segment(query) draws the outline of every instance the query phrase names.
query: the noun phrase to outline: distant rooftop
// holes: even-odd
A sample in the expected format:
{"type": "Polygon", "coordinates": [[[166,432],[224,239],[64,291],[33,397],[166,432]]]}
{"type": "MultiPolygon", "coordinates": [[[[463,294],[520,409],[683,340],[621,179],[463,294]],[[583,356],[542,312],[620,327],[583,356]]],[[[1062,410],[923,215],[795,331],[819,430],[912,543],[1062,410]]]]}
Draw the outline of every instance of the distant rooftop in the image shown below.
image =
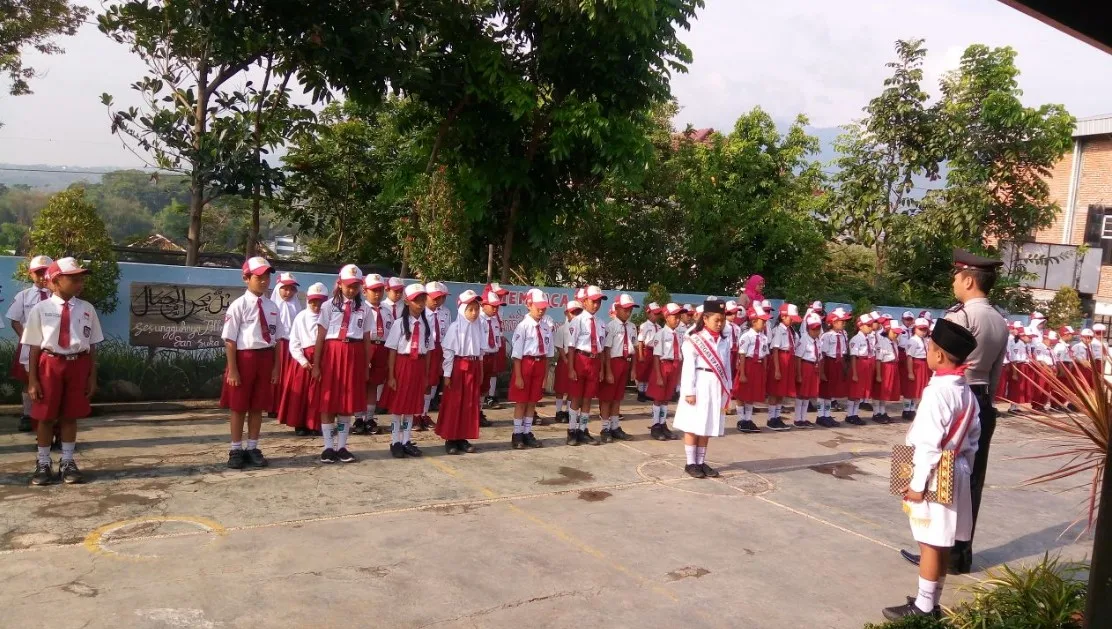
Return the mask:
{"type": "Polygon", "coordinates": [[[1075,137],[1083,137],[1099,135],[1112,134],[1112,113],[1094,116],[1078,119],[1073,135],[1075,137]]]}

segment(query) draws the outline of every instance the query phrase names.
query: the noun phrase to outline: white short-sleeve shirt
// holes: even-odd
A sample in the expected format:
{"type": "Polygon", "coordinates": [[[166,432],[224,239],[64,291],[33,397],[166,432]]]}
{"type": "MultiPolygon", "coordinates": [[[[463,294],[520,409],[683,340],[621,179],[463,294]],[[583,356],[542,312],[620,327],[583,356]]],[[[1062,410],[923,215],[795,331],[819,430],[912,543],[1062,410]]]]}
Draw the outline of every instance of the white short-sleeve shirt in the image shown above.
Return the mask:
{"type": "Polygon", "coordinates": [[[656,333],[655,342],[653,348],[653,355],[659,357],[663,360],[682,360],[682,343],[683,337],[678,330],[664,326],[656,333]]]}
{"type": "Polygon", "coordinates": [[[739,352],[747,357],[755,357],[759,359],[763,359],[767,357],[770,352],[770,347],[768,342],[763,333],[759,333],[752,329],[749,329],[742,334],[739,340],[739,352]]]}
{"type": "Polygon", "coordinates": [[[820,344],[820,339],[811,337],[810,334],[805,334],[796,342],[794,350],[794,355],[805,361],[812,362],[817,362],[821,355],[820,344]]]}
{"type": "Polygon", "coordinates": [[[343,325],[344,312],[348,304],[351,304],[346,336],[347,340],[360,339],[364,337],[368,311],[368,307],[366,303],[361,302],[358,309],[354,301],[341,297],[341,304],[337,306],[334,300],[329,300],[322,304],[317,321],[317,326],[326,329],[326,340],[340,340],[340,332],[343,325]]]}
{"type": "Polygon", "coordinates": [[[849,349],[852,356],[863,358],[867,358],[874,357],[873,345],[868,335],[862,332],[858,332],[849,342],[849,349]]]}
{"type": "Polygon", "coordinates": [[[876,343],[876,354],[877,360],[883,363],[893,362],[897,360],[898,356],[898,349],[895,343],[886,337],[878,337],[876,343]]]}
{"type": "Polygon", "coordinates": [[[425,326],[420,317],[409,318],[409,339],[405,335],[405,320],[400,316],[391,328],[384,346],[401,354],[410,354],[413,336],[417,334],[417,349],[419,355],[424,355],[432,350],[434,346],[434,340],[431,332],[432,322],[428,321],[430,330],[426,331],[425,326]]]}
{"type": "Polygon", "coordinates": [[[591,313],[584,311],[573,319],[569,327],[568,341],[570,348],[586,353],[593,353],[591,330],[591,322],[594,321],[597,346],[594,350],[600,353],[606,346],[606,336],[607,326],[602,325],[591,313]]]}
{"type": "Polygon", "coordinates": [[[27,315],[21,340],[22,344],[57,354],[75,354],[89,351],[92,346],[103,341],[104,337],[97,313],[90,303],[77,298],[71,298],[68,303],[69,315],[70,343],[69,347],[60,347],[59,334],[64,301],[55,294],[47,300],[36,304],[27,315]]]}
{"type": "Polygon", "coordinates": [[[515,359],[520,359],[524,357],[550,357],[554,355],[554,335],[552,329],[543,320],[539,321],[535,320],[530,316],[526,315],[516,327],[512,338],[511,357],[515,359]]]}
{"type": "MultiPolygon", "coordinates": [[[[905,350],[908,357],[915,359],[926,359],[927,347],[929,340],[927,337],[921,337],[917,335],[913,335],[908,338],[905,350]]],[[[1026,351],[1025,346],[1023,351],[1026,351]]]]}
{"type": "Polygon", "coordinates": [[[606,346],[608,350],[607,356],[616,358],[633,356],[635,352],[635,345],[637,337],[637,332],[633,324],[628,321],[624,323],[613,317],[606,326],[606,346]]]}
{"type": "Polygon", "coordinates": [[[845,357],[848,352],[848,343],[844,331],[828,330],[820,337],[820,348],[823,356],[833,358],[845,357]]]}
{"type": "Polygon", "coordinates": [[[230,304],[226,312],[222,336],[224,340],[234,342],[238,350],[259,350],[274,346],[278,339],[289,336],[283,328],[278,306],[266,296],[257,296],[248,291],[230,304]],[[265,326],[270,338],[269,343],[264,337],[264,319],[260,315],[260,302],[262,312],[265,316],[265,326]]]}
{"type": "Polygon", "coordinates": [[[783,351],[793,351],[794,347],[797,343],[796,333],[788,326],[781,324],[775,327],[772,331],[769,341],[771,349],[777,349],[783,351]]]}

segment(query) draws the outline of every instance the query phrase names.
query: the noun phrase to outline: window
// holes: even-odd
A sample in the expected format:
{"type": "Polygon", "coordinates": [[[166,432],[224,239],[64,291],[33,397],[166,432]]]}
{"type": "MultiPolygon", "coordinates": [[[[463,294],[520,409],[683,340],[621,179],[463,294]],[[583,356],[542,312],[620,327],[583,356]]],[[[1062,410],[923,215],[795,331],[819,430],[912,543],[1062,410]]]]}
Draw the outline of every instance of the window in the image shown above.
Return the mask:
{"type": "Polygon", "coordinates": [[[1112,219],[1112,207],[1108,208],[1102,205],[1089,205],[1088,210],[1084,241],[1087,246],[1098,248],[1102,251],[1101,265],[1112,265],[1112,219]]]}
{"type": "Polygon", "coordinates": [[[1101,235],[1101,239],[1104,240],[1112,239],[1112,218],[1112,214],[1105,214],[1103,217],[1101,235]]]}

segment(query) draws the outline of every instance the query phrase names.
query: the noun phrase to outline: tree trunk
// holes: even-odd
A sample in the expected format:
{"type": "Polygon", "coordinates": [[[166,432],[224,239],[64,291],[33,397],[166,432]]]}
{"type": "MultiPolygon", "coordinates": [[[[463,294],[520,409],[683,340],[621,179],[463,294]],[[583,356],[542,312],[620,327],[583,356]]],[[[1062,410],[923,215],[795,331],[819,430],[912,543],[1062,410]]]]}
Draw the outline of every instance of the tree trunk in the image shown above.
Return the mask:
{"type": "Polygon", "coordinates": [[[1112,627],[1112,444],[1110,444],[1106,457],[1100,496],[1100,501],[1095,530],[1085,617],[1085,627],[1092,629],[1112,627]]]}
{"type": "Polygon", "coordinates": [[[521,196],[520,187],[515,189],[508,211],[507,223],[504,235],[503,246],[501,258],[500,283],[509,284],[510,265],[516,219],[520,203],[521,196]]]}
{"type": "Polygon", "coordinates": [[[259,254],[258,242],[260,227],[261,186],[261,184],[255,183],[253,187],[252,196],[252,211],[251,220],[247,237],[245,249],[245,257],[252,257],[259,254]]]}
{"type": "MultiPolygon", "coordinates": [[[[204,207],[207,178],[201,174],[204,165],[191,163],[190,189],[191,195],[190,203],[188,237],[186,256],[186,266],[198,266],[201,243],[202,212],[204,207]]],[[[203,61],[198,68],[197,83],[197,100],[195,105],[192,143],[195,150],[199,150],[207,128],[208,105],[210,93],[208,86],[209,67],[203,61]]]]}

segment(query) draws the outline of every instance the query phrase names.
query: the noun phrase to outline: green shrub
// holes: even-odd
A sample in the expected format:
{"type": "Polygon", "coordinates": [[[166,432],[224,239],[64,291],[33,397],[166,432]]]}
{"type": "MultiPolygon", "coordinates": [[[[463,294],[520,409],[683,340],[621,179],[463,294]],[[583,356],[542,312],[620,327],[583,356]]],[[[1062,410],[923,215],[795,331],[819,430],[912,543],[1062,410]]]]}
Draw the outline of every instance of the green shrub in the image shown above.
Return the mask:
{"type": "Polygon", "coordinates": [[[671,296],[666,287],[659,283],[653,283],[649,285],[641,309],[636,309],[631,321],[638,326],[646,319],[645,310],[649,304],[655,302],[662,307],[671,301],[671,296]]]}

